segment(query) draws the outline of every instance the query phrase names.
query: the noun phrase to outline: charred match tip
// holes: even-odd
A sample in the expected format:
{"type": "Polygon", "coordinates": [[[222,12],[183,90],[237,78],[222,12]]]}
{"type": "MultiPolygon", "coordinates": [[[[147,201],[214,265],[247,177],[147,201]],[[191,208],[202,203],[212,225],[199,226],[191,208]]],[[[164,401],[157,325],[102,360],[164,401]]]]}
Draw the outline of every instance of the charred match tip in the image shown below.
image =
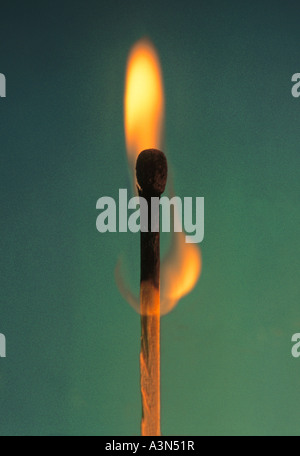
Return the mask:
{"type": "Polygon", "coordinates": [[[165,154],[159,150],[155,149],[148,149],[141,152],[138,157],[136,164],[136,175],[139,189],[140,193],[149,196],[160,196],[164,192],[167,180],[168,167],[167,166],[167,160],[165,154]]]}

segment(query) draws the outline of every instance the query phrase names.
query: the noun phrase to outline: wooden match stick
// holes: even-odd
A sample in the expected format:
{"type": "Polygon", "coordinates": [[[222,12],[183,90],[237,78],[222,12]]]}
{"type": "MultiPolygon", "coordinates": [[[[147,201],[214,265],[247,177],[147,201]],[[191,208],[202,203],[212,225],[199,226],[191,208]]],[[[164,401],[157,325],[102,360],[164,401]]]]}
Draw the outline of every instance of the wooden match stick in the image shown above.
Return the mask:
{"type": "MultiPolygon", "coordinates": [[[[142,415],[141,432],[142,436],[161,436],[160,421],[160,244],[159,221],[159,207],[151,211],[151,197],[160,197],[165,188],[167,177],[167,161],[165,156],[161,151],[154,149],[148,149],[139,154],[136,165],[136,172],[139,195],[147,200],[148,206],[148,232],[141,231],[141,277],[140,300],[141,322],[141,350],[140,359],[142,406],[142,415]],[[157,232],[150,231],[153,225],[157,226],[157,232]]],[[[143,214],[141,209],[141,227],[143,224],[143,214]]]]}

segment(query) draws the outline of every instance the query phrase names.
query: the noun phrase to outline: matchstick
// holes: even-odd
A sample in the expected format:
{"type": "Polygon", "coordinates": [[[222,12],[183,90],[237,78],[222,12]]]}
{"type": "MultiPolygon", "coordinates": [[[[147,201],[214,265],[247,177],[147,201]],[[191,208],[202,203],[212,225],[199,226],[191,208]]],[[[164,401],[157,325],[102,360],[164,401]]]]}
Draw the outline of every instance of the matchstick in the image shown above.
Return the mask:
{"type": "MultiPolygon", "coordinates": [[[[155,149],[148,149],[139,154],[136,165],[136,172],[139,195],[147,200],[148,206],[148,232],[141,231],[141,277],[140,300],[141,324],[141,349],[140,360],[141,378],[142,412],[141,432],[142,436],[161,436],[160,421],[160,244],[159,221],[159,207],[156,207],[155,212],[151,210],[151,197],[160,197],[165,188],[167,177],[167,161],[165,156],[162,152],[155,149]],[[156,232],[150,231],[154,221],[158,228],[156,232]]],[[[143,214],[141,209],[141,227],[143,224],[143,214]]]]}

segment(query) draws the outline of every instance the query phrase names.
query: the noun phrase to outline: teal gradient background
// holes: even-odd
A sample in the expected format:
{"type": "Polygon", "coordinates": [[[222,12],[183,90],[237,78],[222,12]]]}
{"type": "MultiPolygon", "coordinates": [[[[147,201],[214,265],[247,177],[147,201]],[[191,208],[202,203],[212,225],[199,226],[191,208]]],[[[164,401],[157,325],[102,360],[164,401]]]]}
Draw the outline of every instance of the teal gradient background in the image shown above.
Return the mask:
{"type": "Polygon", "coordinates": [[[291,97],[292,75],[300,71],[299,50],[299,1],[151,0],[25,1],[13,0],[0,7],[0,71],[7,77],[7,98],[0,100],[0,177],[1,223],[0,330],[7,338],[7,359],[0,359],[0,435],[139,435],[141,410],[139,379],[140,319],[118,293],[113,273],[119,255],[124,252],[129,281],[138,288],[138,262],[131,252],[138,251],[139,239],[131,234],[99,234],[96,230],[96,200],[105,195],[117,198],[119,188],[130,188],[125,150],[123,126],[123,95],[126,60],[131,47],[140,37],[149,36],[159,52],[164,76],[166,103],[166,151],[174,177],[177,196],[205,196],[205,240],[201,245],[204,272],[195,290],[183,300],[173,312],[162,319],[162,435],[300,435],[300,360],[291,358],[291,336],[300,330],[299,283],[299,184],[300,100],[291,97]]]}

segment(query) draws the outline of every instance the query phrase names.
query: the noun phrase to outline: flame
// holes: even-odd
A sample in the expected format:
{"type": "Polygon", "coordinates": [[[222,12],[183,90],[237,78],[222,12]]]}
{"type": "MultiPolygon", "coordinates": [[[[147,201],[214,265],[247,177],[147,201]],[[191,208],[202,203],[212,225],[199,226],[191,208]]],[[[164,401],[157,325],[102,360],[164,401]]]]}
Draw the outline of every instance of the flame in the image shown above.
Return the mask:
{"type": "MultiPolygon", "coordinates": [[[[181,299],[193,290],[197,283],[200,277],[202,269],[202,260],[200,248],[195,244],[187,244],[185,241],[185,232],[174,232],[169,252],[163,260],[161,266],[160,312],[161,316],[165,315],[172,311],[181,299]]],[[[124,298],[133,308],[138,313],[140,313],[140,300],[133,294],[123,278],[121,260],[119,260],[116,267],[115,274],[116,281],[121,294],[124,298]]]]}
{"type": "Polygon", "coordinates": [[[195,286],[200,276],[202,267],[202,260],[200,250],[196,244],[187,244],[185,240],[185,232],[175,232],[173,235],[173,239],[170,250],[162,264],[161,271],[161,315],[164,315],[172,311],[182,297],[188,294],[195,286]]]}
{"type": "MultiPolygon", "coordinates": [[[[158,56],[152,44],[146,40],[141,40],[133,46],[128,59],[126,77],[124,103],[124,112],[125,134],[128,159],[133,171],[139,153],[144,149],[153,148],[161,149],[164,114],[164,97],[162,75],[158,56]]],[[[180,299],[190,292],[195,286],[201,274],[202,265],[201,252],[196,244],[189,244],[185,242],[185,232],[177,232],[172,235],[171,247],[161,266],[161,286],[160,309],[161,315],[167,314],[176,306],[180,299]]],[[[136,311],[140,314],[140,303],[126,284],[121,271],[121,264],[119,260],[115,273],[117,284],[122,295],[136,311]]],[[[177,217],[176,210],[173,216],[177,217]]]]}
{"type": "Polygon", "coordinates": [[[162,130],[164,114],[164,97],[162,75],[158,56],[152,44],[148,41],[144,39],[136,43],[132,49],[128,59],[126,75],[124,103],[125,131],[126,144],[128,156],[131,165],[135,166],[137,157],[142,150],[150,148],[155,148],[160,149],[162,140],[162,130]]]}

